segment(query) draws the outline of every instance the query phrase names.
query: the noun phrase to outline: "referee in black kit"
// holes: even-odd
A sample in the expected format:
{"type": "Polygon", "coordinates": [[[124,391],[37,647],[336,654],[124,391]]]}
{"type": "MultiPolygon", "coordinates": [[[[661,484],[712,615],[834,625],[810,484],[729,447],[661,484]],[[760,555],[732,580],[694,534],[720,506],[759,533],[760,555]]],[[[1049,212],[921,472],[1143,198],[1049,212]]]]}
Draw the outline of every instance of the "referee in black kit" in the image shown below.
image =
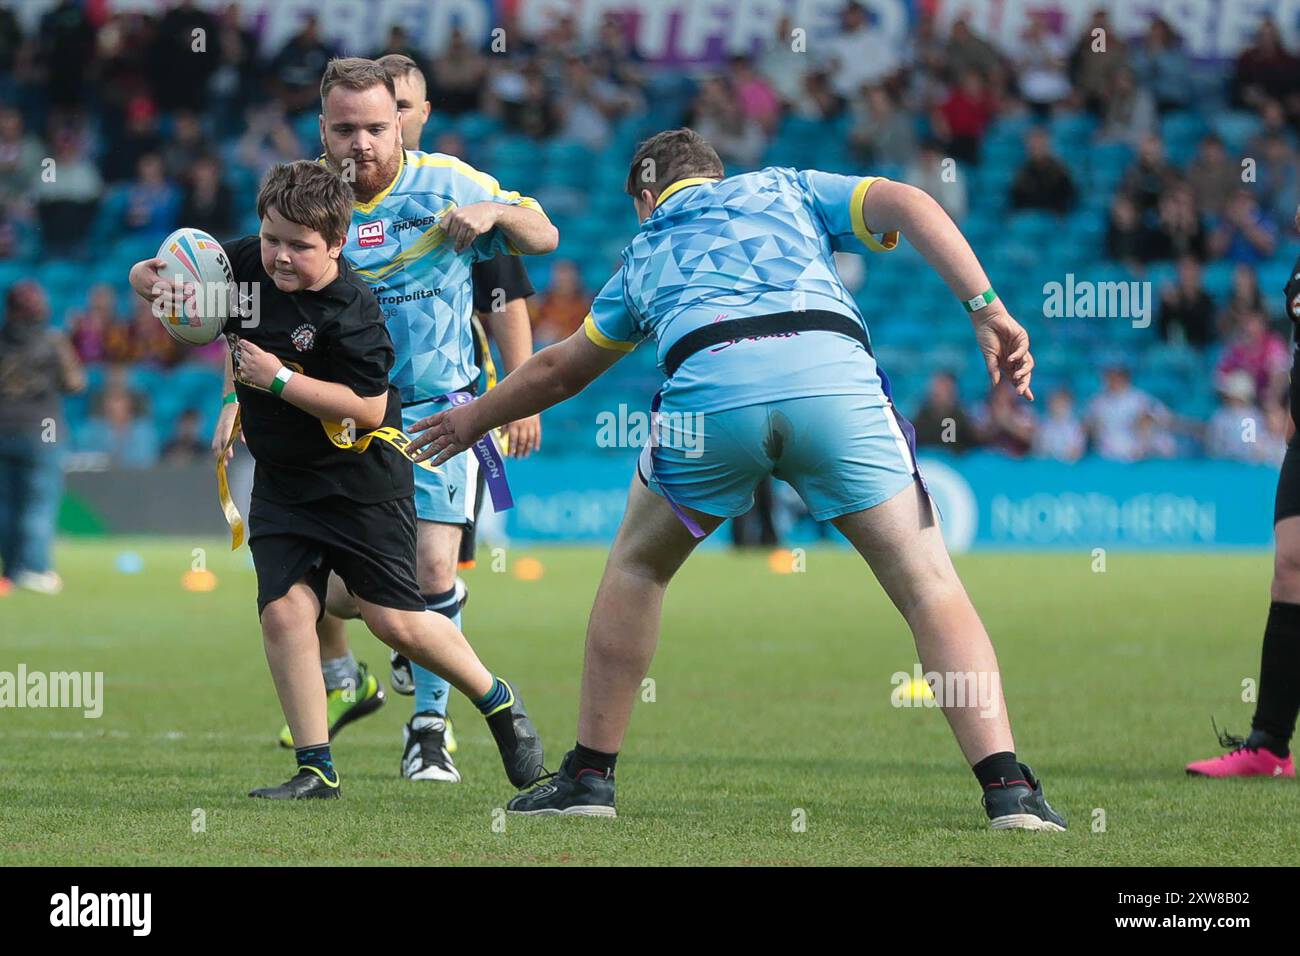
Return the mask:
{"type": "MultiPolygon", "coordinates": [[[[395,353],[377,301],[341,255],[352,213],[352,191],[339,176],[321,164],[302,161],[273,167],[256,198],[261,234],[234,241],[226,247],[236,283],[259,283],[260,308],[254,322],[237,315],[227,320],[226,406],[238,405],[225,445],[227,455],[242,423],[256,465],[249,519],[250,543],[258,580],[258,606],[266,654],[284,713],[295,739],[298,771],[286,784],[253,791],[250,796],[278,799],[337,797],[341,790],[329,747],[326,698],[315,626],[323,611],[328,574],[336,572],[354,597],[370,630],[393,649],[442,674],[477,705],[486,718],[512,783],[523,787],[542,771],[542,747],[512,685],[488,672],[452,621],[427,612],[417,584],[413,471],[402,432],[399,394],[387,381],[395,353]]],[[[132,287],[167,309],[172,302],[158,269],[161,260],[145,260],[131,269],[132,287]]]]}
{"type": "MultiPolygon", "coordinates": [[[[1300,419],[1300,385],[1295,378],[1300,361],[1300,345],[1295,334],[1300,322],[1300,258],[1294,263],[1285,289],[1285,312],[1292,322],[1293,362],[1288,393],[1289,409],[1288,440],[1275,498],[1275,560],[1271,591],[1271,602],[1264,635],[1257,703],[1249,736],[1244,739],[1222,732],[1220,743],[1231,751],[1220,756],[1187,764],[1188,775],[1210,777],[1263,777],[1295,779],[1295,766],[1289,747],[1300,711],[1300,448],[1295,437],[1295,422],[1300,419]]],[[[1300,231],[1300,208],[1296,209],[1296,228],[1300,231]]],[[[1276,401],[1279,396],[1268,396],[1264,401],[1276,401]]]]}

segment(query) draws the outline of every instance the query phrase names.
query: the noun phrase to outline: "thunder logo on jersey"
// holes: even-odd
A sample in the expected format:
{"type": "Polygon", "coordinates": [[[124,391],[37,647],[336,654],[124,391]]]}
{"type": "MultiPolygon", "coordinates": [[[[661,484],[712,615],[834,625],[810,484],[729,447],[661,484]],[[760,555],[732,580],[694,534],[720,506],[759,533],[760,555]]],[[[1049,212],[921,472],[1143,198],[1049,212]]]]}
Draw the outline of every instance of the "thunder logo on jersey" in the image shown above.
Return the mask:
{"type": "Polygon", "coordinates": [[[372,288],[384,314],[397,356],[390,376],[405,404],[443,394],[477,380],[471,321],[473,310],[471,264],[504,253],[518,254],[500,230],[492,230],[458,254],[438,223],[447,212],[460,206],[489,200],[543,211],[534,200],[500,188],[496,180],[450,155],[404,150],[394,182],[368,202],[355,204],[345,252],[356,273],[372,288]]]}

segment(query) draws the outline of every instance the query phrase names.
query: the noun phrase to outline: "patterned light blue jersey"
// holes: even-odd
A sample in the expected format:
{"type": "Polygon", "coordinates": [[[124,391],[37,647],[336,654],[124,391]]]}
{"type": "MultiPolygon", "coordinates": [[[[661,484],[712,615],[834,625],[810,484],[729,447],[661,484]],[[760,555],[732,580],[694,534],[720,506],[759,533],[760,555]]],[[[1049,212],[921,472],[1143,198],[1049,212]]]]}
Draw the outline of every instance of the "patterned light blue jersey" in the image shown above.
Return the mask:
{"type": "MultiPolygon", "coordinates": [[[[681,336],[711,322],[791,311],[827,310],[864,322],[858,307],[838,276],[832,252],[890,251],[899,241],[896,232],[878,238],[869,232],[861,214],[862,200],[875,179],[785,168],[769,168],[720,180],[693,178],[672,183],[660,194],[659,203],[622,254],[622,265],[597,296],[584,324],[589,339],[603,347],[629,352],[642,339],[654,337],[661,370],[669,349],[681,336]]],[[[706,412],[813,395],[864,395],[886,402],[874,363],[855,340],[836,332],[814,331],[727,343],[700,351],[682,364],[663,391],[664,405],[706,412]]]]}
{"type": "Polygon", "coordinates": [[[452,156],[404,149],[394,182],[369,202],[355,204],[344,252],[358,275],[371,287],[385,316],[396,354],[391,379],[406,404],[444,394],[478,379],[479,371],[474,361],[472,324],[473,303],[471,265],[504,252],[518,254],[502,231],[495,228],[458,254],[438,223],[447,212],[459,206],[485,201],[521,205],[541,212],[541,207],[532,199],[502,190],[495,179],[452,156]]]}

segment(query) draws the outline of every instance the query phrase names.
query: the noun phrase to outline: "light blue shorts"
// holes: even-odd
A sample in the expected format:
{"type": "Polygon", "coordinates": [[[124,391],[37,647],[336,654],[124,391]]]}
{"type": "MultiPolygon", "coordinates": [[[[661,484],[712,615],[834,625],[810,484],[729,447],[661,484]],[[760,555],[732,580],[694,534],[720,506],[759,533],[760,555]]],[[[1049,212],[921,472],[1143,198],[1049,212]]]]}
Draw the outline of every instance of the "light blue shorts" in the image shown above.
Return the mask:
{"type": "MultiPolygon", "coordinates": [[[[478,462],[472,450],[468,450],[438,467],[435,473],[420,467],[414,467],[416,516],[418,520],[466,526],[473,525],[478,487],[478,462]]],[[[403,428],[408,431],[415,422],[448,407],[447,401],[431,400],[402,409],[403,428]]]]}
{"type": "Polygon", "coordinates": [[[872,507],[889,499],[920,477],[916,464],[912,426],[882,396],[840,395],[797,398],[709,413],[689,413],[661,408],[658,425],[639,458],[638,474],[647,487],[677,504],[719,517],[737,517],[753,507],[755,488],[768,474],[788,482],[801,497],[814,520],[822,521],[872,507]]]}

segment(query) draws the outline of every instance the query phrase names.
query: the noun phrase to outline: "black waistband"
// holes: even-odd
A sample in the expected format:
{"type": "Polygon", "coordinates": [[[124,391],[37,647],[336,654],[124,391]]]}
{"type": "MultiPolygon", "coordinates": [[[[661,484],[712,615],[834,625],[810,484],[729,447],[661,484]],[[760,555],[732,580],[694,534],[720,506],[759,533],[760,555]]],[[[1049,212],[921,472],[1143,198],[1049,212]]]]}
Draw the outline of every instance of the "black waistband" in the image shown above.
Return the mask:
{"type": "Polygon", "coordinates": [[[719,321],[697,328],[678,339],[670,348],[665,358],[665,370],[670,378],[687,358],[699,351],[712,346],[754,337],[813,331],[827,331],[841,333],[856,340],[871,354],[870,342],[862,323],[843,314],[822,310],[793,311],[719,321]]]}

